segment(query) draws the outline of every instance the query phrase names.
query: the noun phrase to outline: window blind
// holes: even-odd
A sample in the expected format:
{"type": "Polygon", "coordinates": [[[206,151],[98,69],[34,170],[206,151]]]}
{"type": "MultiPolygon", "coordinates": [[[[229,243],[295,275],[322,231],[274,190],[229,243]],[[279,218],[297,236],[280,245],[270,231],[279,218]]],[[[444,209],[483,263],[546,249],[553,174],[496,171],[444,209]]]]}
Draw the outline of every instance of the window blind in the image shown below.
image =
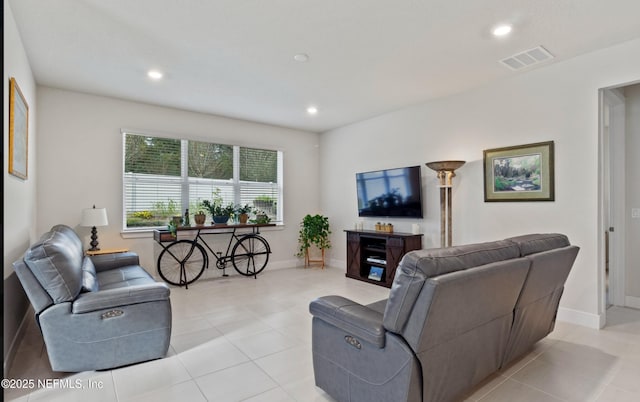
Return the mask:
{"type": "Polygon", "coordinates": [[[282,179],[283,175],[282,152],[278,151],[205,142],[157,137],[123,131],[123,201],[124,205],[123,226],[125,230],[151,228],[165,226],[174,215],[183,215],[186,207],[192,214],[202,209],[199,204],[204,200],[211,200],[215,192],[223,198],[223,204],[248,205],[266,214],[275,222],[282,222],[282,179]]]}

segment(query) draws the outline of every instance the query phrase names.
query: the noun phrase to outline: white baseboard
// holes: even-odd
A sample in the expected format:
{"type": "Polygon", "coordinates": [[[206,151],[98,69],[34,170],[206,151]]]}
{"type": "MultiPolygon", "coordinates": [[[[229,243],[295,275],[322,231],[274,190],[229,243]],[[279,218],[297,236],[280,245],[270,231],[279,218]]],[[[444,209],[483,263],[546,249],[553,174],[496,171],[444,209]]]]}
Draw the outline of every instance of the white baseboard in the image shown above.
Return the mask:
{"type": "Polygon", "coordinates": [[[640,297],[630,296],[625,296],[625,305],[632,308],[640,309],[640,297]]]}
{"type": "MultiPolygon", "coordinates": [[[[299,268],[304,268],[304,259],[298,258],[299,259],[294,259],[278,261],[273,262],[269,261],[266,269],[270,270],[273,269],[299,268]]],[[[345,261],[338,260],[334,259],[326,259],[325,262],[325,267],[342,267],[346,266],[345,261]]],[[[318,267],[321,265],[318,263],[314,263],[311,267],[318,267]]]]}
{"type": "Polygon", "coordinates": [[[557,318],[558,320],[595,329],[599,329],[604,327],[606,317],[604,315],[588,313],[582,311],[561,307],[558,310],[557,318]]]}
{"type": "Polygon", "coordinates": [[[302,259],[289,259],[291,260],[273,261],[269,261],[267,267],[265,268],[269,270],[276,269],[280,269],[296,267],[300,267],[304,266],[304,260],[302,259]]]}

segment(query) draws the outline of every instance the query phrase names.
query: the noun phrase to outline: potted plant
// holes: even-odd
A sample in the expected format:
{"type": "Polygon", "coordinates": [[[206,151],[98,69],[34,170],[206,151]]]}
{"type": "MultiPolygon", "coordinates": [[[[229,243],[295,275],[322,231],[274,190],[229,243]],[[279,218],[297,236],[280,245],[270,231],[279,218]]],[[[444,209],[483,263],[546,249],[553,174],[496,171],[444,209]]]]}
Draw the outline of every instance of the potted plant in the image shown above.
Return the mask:
{"type": "Polygon", "coordinates": [[[204,200],[202,202],[202,206],[209,211],[212,217],[214,224],[223,224],[227,222],[234,211],[234,207],[231,203],[224,206],[221,199],[215,199],[214,197],[214,201],[204,200]]]}
{"type": "Polygon", "coordinates": [[[259,224],[263,224],[268,223],[272,220],[271,219],[264,211],[256,209],[254,212],[256,216],[251,222],[254,223],[259,224]]]}
{"type": "Polygon", "coordinates": [[[194,218],[196,225],[204,225],[206,219],[206,215],[203,210],[199,210],[195,215],[194,213],[194,218]]]}
{"type": "Polygon", "coordinates": [[[303,219],[300,225],[301,227],[299,233],[298,243],[299,247],[296,256],[305,258],[305,266],[308,266],[312,262],[321,262],[324,268],[324,261],[325,249],[331,248],[331,244],[329,236],[331,234],[328,217],[319,214],[313,215],[307,214],[303,219]],[[322,255],[322,259],[314,261],[309,258],[309,248],[314,245],[321,250],[322,255]]]}
{"type": "Polygon", "coordinates": [[[249,204],[242,205],[238,204],[235,208],[235,213],[239,220],[239,223],[244,224],[246,224],[248,220],[249,215],[247,215],[251,212],[252,208],[249,204]]]}
{"type": "Polygon", "coordinates": [[[172,220],[168,222],[167,228],[173,238],[176,238],[177,236],[177,227],[179,226],[179,222],[177,225],[176,222],[173,220],[172,220]]]}

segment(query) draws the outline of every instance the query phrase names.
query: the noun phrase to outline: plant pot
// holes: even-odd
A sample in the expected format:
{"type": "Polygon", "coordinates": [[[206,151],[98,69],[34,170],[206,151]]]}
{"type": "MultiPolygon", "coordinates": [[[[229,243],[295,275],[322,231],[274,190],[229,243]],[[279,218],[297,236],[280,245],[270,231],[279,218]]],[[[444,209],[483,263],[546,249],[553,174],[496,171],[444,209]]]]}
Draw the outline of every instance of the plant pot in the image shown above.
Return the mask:
{"type": "Polygon", "coordinates": [[[228,222],[229,218],[229,216],[213,216],[213,223],[216,224],[225,224],[228,222]]]}
{"type": "Polygon", "coordinates": [[[194,218],[196,225],[204,225],[206,218],[206,214],[196,214],[195,213],[194,218]]]}
{"type": "Polygon", "coordinates": [[[183,217],[181,216],[173,216],[172,219],[173,226],[177,227],[182,225],[183,217]]]}
{"type": "Polygon", "coordinates": [[[239,215],[239,222],[242,224],[246,224],[248,221],[249,215],[245,213],[243,213],[239,215]]]}

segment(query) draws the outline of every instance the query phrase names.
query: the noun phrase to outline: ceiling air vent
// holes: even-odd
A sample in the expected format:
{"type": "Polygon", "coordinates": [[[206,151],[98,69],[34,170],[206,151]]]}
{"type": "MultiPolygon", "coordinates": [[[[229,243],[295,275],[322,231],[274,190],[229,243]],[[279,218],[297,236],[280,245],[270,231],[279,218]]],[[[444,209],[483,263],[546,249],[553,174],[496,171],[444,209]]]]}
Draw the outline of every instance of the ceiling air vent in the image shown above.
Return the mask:
{"type": "Polygon", "coordinates": [[[541,46],[539,46],[534,48],[521,52],[507,58],[500,60],[501,63],[510,69],[516,71],[529,67],[554,58],[554,56],[541,46]]]}

